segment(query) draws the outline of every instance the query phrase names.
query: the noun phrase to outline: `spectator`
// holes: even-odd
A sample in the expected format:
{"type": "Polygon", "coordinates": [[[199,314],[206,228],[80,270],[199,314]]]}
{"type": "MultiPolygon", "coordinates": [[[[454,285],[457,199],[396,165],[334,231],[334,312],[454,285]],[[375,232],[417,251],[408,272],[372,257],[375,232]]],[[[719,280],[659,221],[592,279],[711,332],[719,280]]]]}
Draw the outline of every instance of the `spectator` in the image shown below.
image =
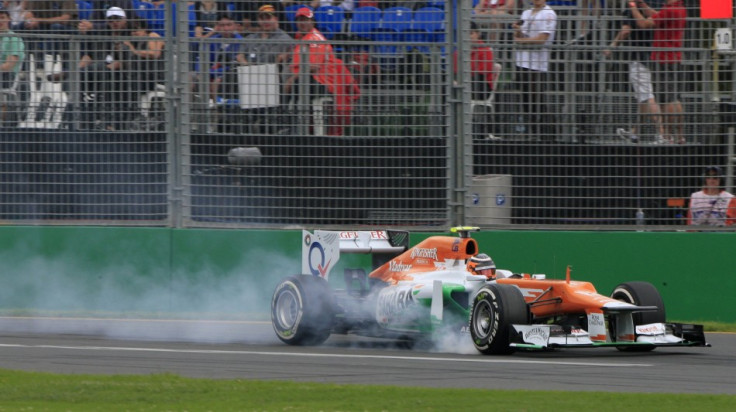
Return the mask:
{"type": "Polygon", "coordinates": [[[209,91],[211,106],[215,104],[222,88],[227,99],[233,97],[236,92],[236,72],[235,74],[236,63],[245,64],[246,60],[240,49],[243,37],[238,33],[236,23],[233,17],[229,14],[225,13],[220,16],[215,27],[215,33],[209,38],[214,39],[221,39],[226,41],[210,43],[208,64],[210,81],[209,91]]]}
{"type": "Polygon", "coordinates": [[[214,29],[218,20],[219,15],[227,12],[227,5],[221,0],[202,0],[195,3],[195,21],[194,36],[200,38],[205,38],[209,37],[215,33],[214,29]]]}
{"type": "Polygon", "coordinates": [[[280,65],[286,63],[290,60],[290,53],[293,47],[293,38],[283,30],[279,28],[279,20],[275,6],[267,4],[260,7],[257,15],[258,25],[258,32],[250,34],[245,37],[246,42],[241,46],[245,64],[271,64],[275,63],[280,65]]]}
{"type": "Polygon", "coordinates": [[[259,8],[265,5],[270,4],[275,8],[277,17],[284,14],[285,7],[295,3],[306,3],[306,1],[301,1],[283,0],[279,2],[275,1],[237,0],[233,2],[236,16],[239,20],[242,27],[242,32],[245,34],[258,32],[259,28],[257,22],[257,17],[259,8]]]}
{"type": "Polygon", "coordinates": [[[599,19],[601,11],[601,0],[581,0],[580,11],[581,16],[580,21],[581,22],[580,27],[579,36],[582,37],[586,36],[590,32],[589,27],[590,21],[596,21],[599,19]],[[591,16],[593,17],[591,20],[591,16]]]}
{"type": "Polygon", "coordinates": [[[165,44],[160,35],[148,29],[147,23],[144,20],[136,19],[130,22],[131,35],[136,39],[127,40],[122,42],[122,51],[126,54],[123,59],[124,65],[131,81],[131,89],[137,101],[139,96],[137,94],[154,90],[156,85],[164,82],[165,65],[163,52],[165,44]]]}
{"type": "Polygon", "coordinates": [[[493,50],[484,41],[484,37],[477,24],[471,21],[470,33],[469,33],[472,44],[471,55],[472,94],[472,100],[487,100],[494,88],[496,78],[501,70],[501,65],[494,62],[493,50]]]}
{"type": "Polygon", "coordinates": [[[516,2],[515,0],[479,0],[474,9],[476,15],[511,15],[515,14],[516,2]]]}
{"type": "Polygon", "coordinates": [[[316,96],[324,95],[324,89],[334,96],[334,115],[330,117],[327,134],[334,136],[342,136],[344,132],[344,127],[350,124],[353,104],[358,98],[360,91],[352,75],[340,59],[336,58],[330,45],[322,34],[316,29],[313,11],[308,8],[300,8],[295,15],[298,30],[297,39],[303,42],[294,48],[292,63],[292,74],[285,83],[285,92],[290,93],[299,77],[302,51],[308,52],[308,59],[306,63],[309,67],[312,83],[317,82],[315,93],[311,93],[313,88],[310,86],[310,96],[316,96]]]}
{"type": "Polygon", "coordinates": [[[108,27],[105,15],[107,11],[110,7],[118,7],[125,11],[127,16],[134,16],[134,9],[132,0],[88,0],[92,6],[91,18],[89,19],[80,20],[77,26],[79,33],[83,34],[93,32],[97,32],[98,33],[107,29],[108,27]]]}
{"type": "Polygon", "coordinates": [[[498,41],[502,29],[512,22],[512,18],[516,13],[516,0],[480,0],[474,9],[475,14],[474,19],[481,24],[490,29],[488,38],[490,42],[494,43],[498,41]]]}
{"type": "Polygon", "coordinates": [[[245,41],[242,47],[242,51],[244,55],[246,64],[267,64],[276,63],[280,64],[288,61],[290,57],[289,53],[292,49],[293,45],[293,39],[286,32],[279,28],[279,20],[276,14],[276,8],[272,5],[268,4],[260,7],[258,14],[258,25],[259,29],[257,33],[252,33],[245,37],[245,41]]]}
{"type": "Polygon", "coordinates": [[[723,189],[722,184],[723,175],[719,167],[711,166],[705,169],[704,178],[704,185],[701,191],[695,192],[691,195],[688,213],[688,225],[702,225],[722,227],[726,226],[730,226],[736,223],[736,197],[723,189]]]}
{"type": "MultiPolygon", "coordinates": [[[[78,65],[83,96],[83,101],[98,108],[95,112],[95,128],[102,130],[115,130],[124,119],[126,111],[126,106],[131,102],[124,100],[128,94],[130,76],[125,71],[126,47],[122,38],[130,34],[130,28],[126,12],[120,7],[110,7],[105,14],[108,29],[103,32],[109,39],[91,43],[84,53],[78,65]]],[[[58,81],[68,77],[68,72],[54,74],[49,76],[49,80],[58,81]]]]}
{"type": "Polygon", "coordinates": [[[15,33],[10,28],[11,19],[8,10],[0,7],[0,89],[8,89],[12,86],[25,58],[25,46],[22,38],[15,33]]]}
{"type": "MultiPolygon", "coordinates": [[[[494,89],[497,78],[502,70],[502,66],[498,63],[494,63],[493,50],[484,43],[484,36],[475,22],[471,22],[469,35],[472,43],[470,59],[471,80],[472,94],[472,100],[479,101],[484,101],[489,98],[494,89]]],[[[478,126],[482,126],[483,131],[481,133],[488,138],[495,140],[500,139],[489,132],[488,122],[483,122],[478,126]]],[[[455,61],[455,70],[459,69],[457,51],[454,55],[455,61]]]]}
{"type": "Polygon", "coordinates": [[[683,109],[679,97],[679,85],[682,80],[681,67],[683,41],[686,22],[686,12],[683,5],[682,0],[667,0],[663,8],[658,12],[649,7],[643,0],[629,1],[629,7],[639,28],[649,28],[654,30],[653,50],[650,55],[653,67],[655,94],[664,111],[664,126],[666,134],[662,143],[686,143],[683,133],[683,109]]]}
{"type": "Polygon", "coordinates": [[[11,21],[9,29],[13,31],[22,31],[25,27],[25,23],[29,17],[27,9],[27,0],[3,0],[3,6],[9,15],[11,21]]]}
{"type": "MultiPolygon", "coordinates": [[[[516,46],[515,58],[519,83],[522,94],[522,107],[527,116],[527,121],[531,129],[532,138],[542,138],[541,127],[546,106],[542,103],[544,88],[547,82],[546,75],[548,71],[550,52],[548,46],[553,43],[555,36],[557,17],[555,12],[546,4],[546,0],[532,0],[533,7],[524,11],[521,16],[521,20],[513,24],[514,34],[514,42],[516,46]]],[[[544,131],[544,138],[550,138],[547,130],[544,131]]]]}
{"type": "MultiPolygon", "coordinates": [[[[5,90],[12,89],[25,57],[25,49],[23,40],[10,29],[11,20],[9,12],[5,8],[0,8],[0,90],[5,90]]],[[[7,108],[6,102],[3,100],[2,110],[0,114],[0,123],[4,125],[6,116],[7,108]]]]}
{"type": "MultiPolygon", "coordinates": [[[[107,10],[111,7],[117,7],[125,11],[126,16],[131,17],[135,16],[135,12],[132,0],[89,0],[92,7],[92,11],[89,19],[80,19],[77,25],[78,34],[103,35],[109,28],[106,16],[107,10]]],[[[84,41],[81,46],[81,50],[82,56],[89,54],[93,54],[98,45],[96,44],[98,40],[84,41]]]]}
{"type": "MultiPolygon", "coordinates": [[[[285,72],[282,68],[290,59],[290,52],[293,47],[293,39],[286,32],[279,28],[279,20],[274,6],[270,4],[260,6],[257,19],[258,19],[259,32],[246,35],[242,48],[245,64],[278,64],[279,73],[283,76],[287,76],[285,72]]],[[[280,93],[281,99],[280,104],[286,103],[286,97],[284,93],[280,93]]],[[[279,133],[284,133],[288,132],[288,127],[282,127],[279,133]]],[[[257,112],[264,112],[260,108],[257,112]]]]}
{"type": "MultiPolygon", "coordinates": [[[[285,79],[286,73],[283,69],[284,65],[288,62],[291,57],[290,51],[294,46],[294,40],[284,31],[279,28],[279,19],[276,13],[276,8],[270,4],[262,5],[258,10],[258,32],[247,35],[241,49],[244,56],[244,60],[246,64],[277,64],[279,72],[284,80],[279,83],[279,88],[285,79]]],[[[278,129],[280,134],[288,133],[289,129],[281,118],[278,122],[282,127],[278,129]]],[[[286,104],[286,94],[280,93],[280,105],[286,104]]],[[[251,113],[264,113],[268,110],[264,108],[256,109],[251,113]]],[[[277,110],[281,114],[281,106],[277,110]]]]}
{"type": "MultiPolygon", "coordinates": [[[[40,0],[27,3],[28,8],[27,17],[24,28],[33,33],[39,33],[55,35],[67,35],[75,32],[74,28],[78,17],[77,6],[75,0],[50,1],[40,0]]],[[[46,52],[58,53],[65,52],[68,48],[68,41],[59,38],[47,43],[40,41],[35,45],[46,52]]]]}
{"type": "Polygon", "coordinates": [[[637,124],[642,124],[647,120],[651,120],[656,126],[656,133],[655,142],[662,142],[664,133],[659,106],[655,99],[653,92],[651,73],[648,67],[649,63],[649,57],[652,39],[652,30],[637,28],[636,22],[630,10],[624,10],[621,22],[621,28],[610,45],[611,49],[606,49],[603,53],[606,57],[610,57],[612,49],[624,45],[629,48],[622,53],[623,60],[629,61],[629,79],[639,107],[640,121],[632,126],[630,130],[619,128],[616,133],[623,138],[638,141],[639,137],[637,124]]]}

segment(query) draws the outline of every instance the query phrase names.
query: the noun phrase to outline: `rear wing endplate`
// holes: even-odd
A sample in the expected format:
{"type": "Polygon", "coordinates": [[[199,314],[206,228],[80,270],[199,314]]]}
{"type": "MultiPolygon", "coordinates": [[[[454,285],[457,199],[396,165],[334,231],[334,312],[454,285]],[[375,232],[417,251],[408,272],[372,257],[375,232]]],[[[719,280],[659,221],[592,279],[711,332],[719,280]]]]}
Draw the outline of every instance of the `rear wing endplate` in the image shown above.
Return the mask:
{"type": "Polygon", "coordinates": [[[322,277],[327,279],[331,270],[339,260],[341,253],[370,254],[384,254],[397,255],[407,250],[409,242],[409,233],[405,231],[376,230],[368,231],[333,231],[315,230],[313,233],[305,230],[302,233],[302,273],[322,277]]]}

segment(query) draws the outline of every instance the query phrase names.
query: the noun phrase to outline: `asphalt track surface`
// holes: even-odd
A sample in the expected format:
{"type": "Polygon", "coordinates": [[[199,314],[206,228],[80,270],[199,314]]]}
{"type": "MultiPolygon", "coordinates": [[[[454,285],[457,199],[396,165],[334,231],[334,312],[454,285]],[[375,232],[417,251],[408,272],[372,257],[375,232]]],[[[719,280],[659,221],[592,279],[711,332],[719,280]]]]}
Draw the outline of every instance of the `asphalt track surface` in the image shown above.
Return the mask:
{"type": "Polygon", "coordinates": [[[708,333],[705,338],[714,346],[707,348],[660,348],[648,353],[622,353],[613,348],[583,349],[567,349],[548,352],[518,352],[510,356],[483,356],[474,351],[470,342],[445,342],[435,348],[409,349],[399,347],[393,341],[352,336],[334,335],[323,345],[315,347],[290,347],[277,340],[268,322],[216,321],[173,321],[0,317],[0,368],[18,370],[81,374],[147,374],[168,372],[196,378],[284,380],[354,384],[373,384],[430,387],[582,391],[736,394],[736,334],[708,333]]]}

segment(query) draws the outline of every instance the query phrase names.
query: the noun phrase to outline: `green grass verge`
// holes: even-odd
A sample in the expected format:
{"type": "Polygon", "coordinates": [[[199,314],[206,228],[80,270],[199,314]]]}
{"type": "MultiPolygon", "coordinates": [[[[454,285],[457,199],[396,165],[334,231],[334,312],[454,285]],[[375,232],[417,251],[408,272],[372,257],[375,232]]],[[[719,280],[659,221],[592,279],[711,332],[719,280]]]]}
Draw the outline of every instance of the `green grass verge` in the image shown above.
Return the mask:
{"type": "MultiPolygon", "coordinates": [[[[736,324],[732,323],[718,322],[705,321],[703,322],[688,322],[691,323],[700,323],[704,325],[704,332],[727,332],[736,333],[736,324]]],[[[689,323],[687,322],[681,322],[684,323],[689,323]]]]}
{"type": "MultiPolygon", "coordinates": [[[[732,410],[736,397],[732,395],[645,394],[594,392],[505,391],[495,390],[408,388],[382,386],[342,385],[310,383],[191,379],[169,374],[130,376],[67,375],[0,370],[0,411],[165,411],[176,410],[199,411],[393,411],[471,410],[546,411],[551,406],[573,410],[590,410],[592,404],[598,411],[644,411],[670,409],[681,411],[732,410]]],[[[695,322],[704,324],[706,332],[736,332],[736,324],[719,322],[695,322]]]]}
{"type": "Polygon", "coordinates": [[[64,375],[44,373],[11,371],[0,369],[0,411],[168,411],[172,410],[203,411],[441,411],[493,410],[514,411],[548,411],[553,404],[557,410],[636,411],[669,410],[718,411],[732,410],[736,397],[732,395],[642,394],[595,392],[572,392],[412,388],[387,386],[347,385],[269,381],[191,379],[169,374],[129,376],[64,375]]]}

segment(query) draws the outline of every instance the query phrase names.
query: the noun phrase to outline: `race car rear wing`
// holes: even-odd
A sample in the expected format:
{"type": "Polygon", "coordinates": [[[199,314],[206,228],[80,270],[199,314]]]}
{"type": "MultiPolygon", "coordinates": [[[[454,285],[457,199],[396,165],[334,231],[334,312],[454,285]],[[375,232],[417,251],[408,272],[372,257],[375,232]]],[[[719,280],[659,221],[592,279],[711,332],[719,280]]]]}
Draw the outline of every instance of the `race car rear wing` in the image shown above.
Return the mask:
{"type": "Polygon", "coordinates": [[[377,267],[393,257],[402,253],[408,249],[409,241],[409,232],[403,231],[380,230],[364,231],[330,231],[316,230],[312,233],[306,230],[302,231],[302,273],[322,277],[327,280],[332,269],[339,260],[341,253],[372,254],[373,267],[377,267]]]}

